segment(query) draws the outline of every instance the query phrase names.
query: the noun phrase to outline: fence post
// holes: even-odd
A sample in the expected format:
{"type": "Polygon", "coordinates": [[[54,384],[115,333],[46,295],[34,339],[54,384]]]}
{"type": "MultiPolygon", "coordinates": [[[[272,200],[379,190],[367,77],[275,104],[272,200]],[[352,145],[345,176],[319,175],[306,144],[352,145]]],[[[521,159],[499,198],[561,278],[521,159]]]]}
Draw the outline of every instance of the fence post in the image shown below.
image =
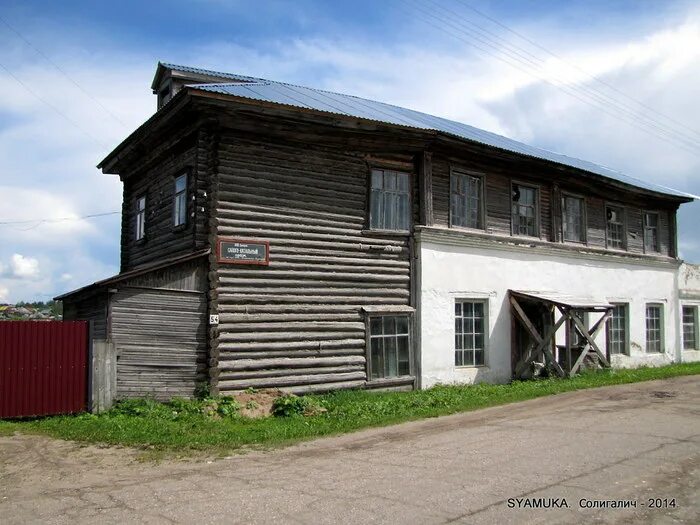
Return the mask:
{"type": "Polygon", "coordinates": [[[94,328],[92,319],[88,322],[87,339],[87,390],[86,394],[87,400],[87,411],[92,414],[94,402],[93,396],[94,388],[93,384],[94,380],[94,374],[93,363],[94,359],[93,344],[93,330],[94,328]]]}
{"type": "Polygon", "coordinates": [[[91,391],[92,405],[91,412],[95,413],[99,413],[110,409],[116,394],[116,363],[115,348],[113,343],[103,340],[94,340],[92,345],[93,353],[93,358],[91,364],[93,371],[93,383],[91,391]]]}

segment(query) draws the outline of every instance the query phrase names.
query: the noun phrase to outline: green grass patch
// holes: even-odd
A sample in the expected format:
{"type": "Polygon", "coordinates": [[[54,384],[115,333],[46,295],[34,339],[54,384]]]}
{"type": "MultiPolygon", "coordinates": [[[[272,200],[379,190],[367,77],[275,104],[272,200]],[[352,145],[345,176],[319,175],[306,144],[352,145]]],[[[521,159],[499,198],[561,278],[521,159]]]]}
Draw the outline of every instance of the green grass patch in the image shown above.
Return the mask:
{"type": "Polygon", "coordinates": [[[667,378],[684,375],[700,374],[700,363],[685,363],[656,368],[642,368],[630,370],[608,370],[587,372],[570,379],[545,379],[513,382],[507,385],[439,386],[427,390],[404,392],[342,391],[323,395],[305,396],[302,402],[283,402],[278,412],[284,416],[248,420],[237,415],[235,403],[225,400],[186,401],[177,399],[170,403],[160,403],[150,400],[131,400],[120,403],[112,410],[100,415],[87,414],[50,417],[27,421],[0,421],[0,436],[15,432],[36,433],[80,442],[127,446],[162,452],[166,455],[186,454],[198,451],[223,454],[250,446],[275,446],[312,438],[349,432],[361,429],[450,414],[541,397],[581,389],[667,378]],[[310,406],[312,415],[298,415],[302,409],[307,413],[310,406]]]}

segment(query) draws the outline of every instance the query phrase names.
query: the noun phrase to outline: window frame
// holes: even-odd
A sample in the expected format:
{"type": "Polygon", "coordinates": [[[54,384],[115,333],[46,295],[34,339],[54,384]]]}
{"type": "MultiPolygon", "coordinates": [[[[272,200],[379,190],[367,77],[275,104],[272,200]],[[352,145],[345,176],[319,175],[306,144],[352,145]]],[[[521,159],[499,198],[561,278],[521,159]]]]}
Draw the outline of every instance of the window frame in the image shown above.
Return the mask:
{"type": "MultiPolygon", "coordinates": [[[[367,187],[366,231],[378,233],[403,236],[410,235],[414,223],[413,210],[413,194],[414,174],[412,170],[407,170],[392,166],[387,166],[379,164],[370,165],[368,176],[367,187]],[[373,192],[372,183],[372,176],[375,171],[388,172],[392,172],[408,176],[408,199],[407,203],[408,213],[408,225],[407,229],[397,229],[375,228],[372,224],[372,196],[373,192]]],[[[381,191],[385,191],[383,187],[381,191]]]]}
{"type": "Polygon", "coordinates": [[[190,174],[188,170],[184,172],[180,172],[173,177],[173,187],[172,210],[173,230],[177,231],[187,228],[189,221],[188,212],[189,204],[189,190],[190,174]],[[177,205],[178,198],[183,194],[184,215],[183,222],[179,223],[178,224],[177,205]],[[177,181],[184,177],[185,181],[184,190],[177,192],[177,181]]]}
{"type": "Polygon", "coordinates": [[[691,351],[700,349],[698,338],[699,334],[698,319],[698,306],[690,304],[681,304],[681,326],[682,346],[681,344],[682,351],[691,351]],[[686,348],[685,326],[686,326],[684,311],[687,307],[693,310],[693,326],[694,344],[692,347],[686,348]]]}
{"type": "Polygon", "coordinates": [[[628,220],[626,207],[621,204],[610,202],[606,202],[604,206],[605,232],[605,245],[608,250],[628,251],[628,220]],[[608,213],[608,208],[615,208],[621,210],[622,221],[621,223],[622,227],[622,240],[621,238],[622,247],[610,247],[610,233],[608,225],[609,222],[607,217],[608,213]]]}
{"type": "Polygon", "coordinates": [[[615,307],[622,307],[624,310],[624,321],[623,325],[624,333],[624,342],[622,352],[612,352],[610,337],[610,324],[612,321],[612,315],[606,323],[605,332],[606,353],[611,356],[614,355],[623,355],[630,356],[630,339],[629,335],[630,325],[630,302],[609,302],[615,307]]]}
{"type": "Polygon", "coordinates": [[[663,303],[655,302],[650,302],[645,304],[645,354],[665,354],[665,315],[663,303]],[[659,350],[649,350],[649,328],[648,323],[650,318],[648,310],[650,307],[659,308],[659,350]]]}
{"type": "MultiPolygon", "coordinates": [[[[458,349],[457,350],[455,342],[457,335],[456,328],[453,333],[452,356],[455,369],[464,369],[485,368],[489,366],[489,352],[490,348],[489,331],[489,302],[488,298],[480,297],[455,297],[453,309],[453,328],[457,319],[456,306],[458,303],[462,304],[462,319],[464,318],[463,313],[464,303],[481,304],[483,307],[483,351],[484,353],[483,364],[476,364],[475,353],[476,348],[472,350],[474,364],[467,364],[457,365],[455,362],[458,349]]],[[[460,351],[465,352],[464,348],[460,351]]]]}
{"type": "Polygon", "coordinates": [[[146,238],[146,212],[148,203],[146,194],[141,194],[136,198],[135,207],[135,233],[134,240],[137,242],[143,242],[146,238]],[[140,203],[143,202],[143,209],[140,208],[140,203]]]}
{"type": "Polygon", "coordinates": [[[517,180],[511,180],[509,202],[510,209],[511,235],[524,238],[532,238],[541,239],[541,189],[540,185],[531,183],[521,182],[517,180]],[[530,235],[517,233],[515,230],[515,216],[513,212],[513,206],[514,202],[513,198],[514,186],[520,186],[535,190],[535,235],[530,235]]]}
{"type": "Polygon", "coordinates": [[[660,214],[658,211],[646,210],[641,210],[642,220],[642,233],[643,249],[645,254],[651,253],[660,254],[661,252],[659,230],[660,232],[660,214]],[[646,215],[653,215],[656,217],[655,236],[655,246],[653,250],[649,250],[647,246],[646,234],[647,230],[646,221],[646,215]]]}
{"type": "Polygon", "coordinates": [[[481,232],[486,231],[486,198],[485,175],[484,173],[463,169],[456,167],[450,167],[449,188],[449,218],[448,223],[450,228],[481,232]],[[458,176],[475,178],[479,180],[479,205],[478,220],[480,224],[476,227],[455,224],[452,198],[453,194],[452,190],[454,178],[458,176]]]}
{"type": "Polygon", "coordinates": [[[585,196],[571,192],[565,191],[561,191],[561,238],[563,243],[581,244],[586,245],[588,242],[588,230],[587,203],[585,196]],[[566,239],[566,232],[565,225],[566,219],[565,206],[565,202],[567,198],[577,199],[581,201],[582,205],[581,210],[581,240],[574,240],[566,239]]]}
{"type": "MultiPolygon", "coordinates": [[[[387,311],[383,312],[365,312],[365,347],[366,369],[366,383],[377,383],[399,381],[415,380],[415,354],[413,345],[414,343],[414,312],[400,311],[387,311]],[[406,317],[408,321],[408,354],[409,374],[393,376],[372,378],[372,374],[373,370],[372,365],[372,353],[371,344],[372,340],[371,325],[372,318],[381,318],[383,323],[384,317],[406,317]]],[[[398,361],[397,363],[397,373],[398,371],[398,361]]],[[[377,337],[385,337],[383,336],[374,336],[377,337]]]]}

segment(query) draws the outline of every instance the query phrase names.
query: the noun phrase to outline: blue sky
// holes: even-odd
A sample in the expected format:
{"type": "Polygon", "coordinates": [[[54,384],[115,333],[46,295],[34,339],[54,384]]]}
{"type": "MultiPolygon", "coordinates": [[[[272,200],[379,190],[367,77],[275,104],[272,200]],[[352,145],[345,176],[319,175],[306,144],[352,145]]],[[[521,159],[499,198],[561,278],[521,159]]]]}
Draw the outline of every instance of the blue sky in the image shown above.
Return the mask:
{"type": "MultiPolygon", "coordinates": [[[[120,210],[121,187],[117,177],[102,175],[94,166],[120,141],[153,113],[156,104],[149,86],[158,60],[283,80],[382,100],[472,124],[525,142],[618,169],[631,176],[700,194],[700,103],[700,5],[687,1],[396,0],[372,1],[254,1],[49,2],[0,0],[0,222],[25,221],[0,225],[0,302],[47,298],[118,272],[119,215],[83,219],[79,217],[120,210]]],[[[681,255],[689,261],[700,262],[699,203],[684,206],[680,212],[681,255]]]]}

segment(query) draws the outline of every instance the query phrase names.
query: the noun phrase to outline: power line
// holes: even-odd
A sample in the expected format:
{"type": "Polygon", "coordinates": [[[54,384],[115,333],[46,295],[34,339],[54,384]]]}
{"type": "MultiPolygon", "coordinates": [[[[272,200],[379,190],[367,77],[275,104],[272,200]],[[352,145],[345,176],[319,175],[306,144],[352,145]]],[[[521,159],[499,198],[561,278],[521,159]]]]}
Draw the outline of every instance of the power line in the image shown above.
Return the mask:
{"type": "Polygon", "coordinates": [[[567,60],[556,53],[545,47],[481,11],[462,0],[455,0],[478,15],[490,21],[526,42],[555,58],[561,62],[570,66],[613,91],[652,112],[680,126],[696,135],[700,136],[700,132],[673,118],[661,112],[620,90],[613,85],[605,81],[599,77],[588,72],[574,63],[567,60]]]}
{"type": "MultiPolygon", "coordinates": [[[[636,121],[637,115],[632,115],[635,120],[630,120],[629,112],[625,112],[616,107],[611,109],[624,113],[621,115],[611,112],[610,103],[586,92],[580,95],[581,89],[575,86],[557,85],[552,81],[533,72],[527,62],[533,64],[531,60],[523,60],[521,54],[517,52],[517,56],[503,45],[497,46],[481,37],[466,32],[450,20],[442,17],[424,9],[419,5],[412,4],[404,0],[410,7],[428,16],[442,24],[438,25],[428,19],[424,19],[425,22],[453,37],[458,39],[483,52],[521,71],[561,90],[580,101],[596,108],[612,117],[626,122],[631,125],[664,141],[697,155],[698,151],[692,148],[699,148],[696,144],[686,139],[681,139],[682,143],[677,142],[678,137],[670,136],[674,134],[652,123],[636,121]],[[444,26],[449,26],[468,38],[469,40],[448,30],[444,26]],[[505,48],[504,56],[488,48],[495,48],[499,51],[498,47],[505,48]],[[595,102],[582,98],[582,96],[593,98],[595,102]],[[487,46],[486,48],[473,41],[481,42],[487,46]],[[654,128],[660,132],[655,132],[647,128],[654,128]],[[641,123],[647,127],[640,127],[641,123]]],[[[535,64],[539,69],[539,64],[535,64]]]]}
{"type": "Polygon", "coordinates": [[[90,139],[101,147],[106,149],[109,147],[97,139],[59,109],[39,95],[7,68],[4,64],[0,63],[0,67],[6,72],[26,90],[37,99],[41,102],[46,105],[80,131],[90,139]]]}
{"type": "Polygon", "coordinates": [[[13,32],[38,54],[51,64],[68,80],[87,97],[89,98],[104,110],[104,111],[125,128],[128,128],[128,125],[106,107],[96,98],[75,81],[71,76],[43,52],[34,45],[16,29],[12,26],[0,15],[0,21],[13,32]]]}
{"type": "MultiPolygon", "coordinates": [[[[621,109],[616,101],[603,93],[603,97],[591,93],[585,88],[578,86],[568,86],[566,82],[556,77],[549,78],[534,74],[528,69],[527,71],[503,57],[488,50],[472,42],[465,42],[502,61],[563,91],[583,102],[598,108],[611,116],[641,129],[640,125],[656,130],[658,134],[648,129],[642,129],[646,132],[650,133],[670,143],[696,154],[700,153],[700,145],[693,138],[689,139],[675,131],[668,129],[653,119],[639,114],[636,110],[621,109]],[[638,122],[640,116],[653,122],[638,122]],[[608,110],[617,111],[620,115],[612,115],[608,110]],[[578,94],[593,100],[582,100],[578,94]],[[681,141],[684,146],[672,141],[681,141]],[[554,84],[557,82],[563,85],[554,84]]],[[[450,19],[443,18],[418,6],[411,4],[410,6],[469,37],[497,50],[501,50],[507,57],[528,68],[533,64],[538,70],[542,68],[540,58],[516,46],[506,46],[486,36],[488,40],[473,35],[474,31],[462,25],[457,27],[451,19],[455,17],[460,18],[457,13],[432,2],[437,7],[452,14],[450,19]],[[517,51],[523,51],[536,59],[539,62],[534,62],[517,51]],[[509,47],[515,47],[516,51],[512,51],[509,47]]],[[[441,27],[430,24],[459,39],[465,41],[441,27]]],[[[501,38],[496,36],[497,41],[501,38]]]]}
{"type": "Polygon", "coordinates": [[[71,217],[45,218],[25,220],[5,221],[0,221],[0,225],[5,225],[12,226],[10,225],[32,224],[37,223],[29,229],[35,228],[43,224],[89,219],[120,214],[122,211],[112,211],[110,212],[106,212],[86,215],[78,217],[73,216],[71,217]]]}
{"type": "MultiPolygon", "coordinates": [[[[657,120],[650,116],[646,115],[637,108],[624,103],[593,86],[574,85],[566,87],[575,90],[606,106],[611,106],[616,110],[625,115],[637,119],[643,119],[649,121],[641,123],[655,129],[676,140],[680,140],[692,148],[699,148],[698,138],[689,135],[657,120]]],[[[516,45],[503,40],[501,36],[469,20],[462,18],[465,22],[475,27],[478,32],[485,35],[488,40],[484,42],[493,47],[501,47],[514,53],[539,70],[543,70],[544,63],[542,58],[516,45]]],[[[432,0],[428,0],[431,4],[447,13],[451,19],[461,17],[458,13],[443,6],[432,0]]],[[[565,84],[571,83],[565,78],[564,80],[554,76],[555,81],[565,84]]],[[[472,31],[465,26],[460,25],[467,30],[472,31]]],[[[563,60],[557,59],[561,62],[567,64],[563,60]]],[[[584,73],[591,79],[590,75],[584,73]]]]}

